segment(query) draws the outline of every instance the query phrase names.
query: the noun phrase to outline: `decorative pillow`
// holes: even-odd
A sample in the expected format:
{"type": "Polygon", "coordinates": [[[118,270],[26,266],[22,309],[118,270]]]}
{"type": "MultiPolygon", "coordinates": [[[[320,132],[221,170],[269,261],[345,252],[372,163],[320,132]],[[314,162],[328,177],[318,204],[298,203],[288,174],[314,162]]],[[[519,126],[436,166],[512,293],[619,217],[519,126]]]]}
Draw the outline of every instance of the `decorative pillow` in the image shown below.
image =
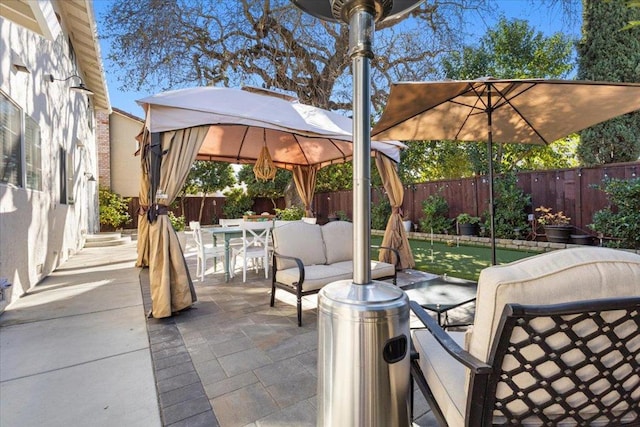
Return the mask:
{"type": "MultiPolygon", "coordinates": [[[[304,265],[310,265],[325,264],[326,260],[321,230],[319,225],[315,224],[309,224],[301,221],[297,221],[274,228],[273,232],[274,248],[276,254],[289,256],[300,258],[304,265]]],[[[296,267],[295,261],[278,259],[277,264],[278,270],[296,267]]]]}
{"type": "Polygon", "coordinates": [[[346,221],[333,221],[326,224],[321,227],[323,238],[324,239],[327,263],[330,264],[343,261],[351,261],[353,257],[353,224],[346,221]]]}

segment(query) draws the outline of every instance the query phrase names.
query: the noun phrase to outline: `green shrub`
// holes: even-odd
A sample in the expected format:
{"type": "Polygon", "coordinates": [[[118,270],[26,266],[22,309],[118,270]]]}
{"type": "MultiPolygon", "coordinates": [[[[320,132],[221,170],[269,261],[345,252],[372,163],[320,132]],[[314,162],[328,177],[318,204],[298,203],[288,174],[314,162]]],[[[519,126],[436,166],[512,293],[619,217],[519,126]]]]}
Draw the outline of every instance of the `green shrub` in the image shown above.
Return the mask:
{"type": "Polygon", "coordinates": [[[339,210],[341,211],[336,211],[335,214],[338,218],[338,220],[343,221],[350,221],[350,219],[346,213],[345,211],[339,210]]]}
{"type": "Polygon", "coordinates": [[[99,216],[100,224],[110,226],[116,229],[129,222],[132,219],[128,213],[128,206],[131,198],[124,198],[117,194],[112,192],[107,187],[99,187],[99,216]]]}
{"type": "Polygon", "coordinates": [[[617,239],[607,242],[607,246],[640,249],[640,177],[628,180],[614,179],[605,179],[599,188],[607,194],[609,201],[609,206],[595,213],[593,217],[593,223],[588,225],[588,227],[604,236],[617,239]]]}
{"type": "MultiPolygon", "coordinates": [[[[495,195],[494,200],[495,207],[494,211],[495,223],[495,238],[513,239],[522,237],[522,231],[529,227],[526,210],[531,204],[531,197],[525,193],[517,184],[517,175],[513,173],[501,175],[500,178],[495,180],[494,191],[495,195]]],[[[487,233],[489,233],[491,222],[489,212],[485,212],[484,216],[486,220],[484,225],[487,233]]]]}
{"type": "Polygon", "coordinates": [[[452,227],[452,223],[448,216],[448,212],[449,208],[446,200],[441,194],[433,194],[422,202],[422,210],[424,218],[420,220],[420,230],[424,233],[448,234],[452,227]]]}
{"type": "Polygon", "coordinates": [[[171,210],[168,214],[169,219],[175,231],[184,231],[186,227],[186,220],[184,216],[183,215],[179,216],[175,216],[175,215],[171,210]]]}
{"type": "Polygon", "coordinates": [[[223,210],[226,218],[240,218],[248,211],[250,211],[253,206],[253,199],[246,194],[242,188],[235,188],[227,191],[223,194],[226,196],[225,203],[223,210]]]}
{"type": "Polygon", "coordinates": [[[481,218],[479,217],[473,216],[467,213],[461,213],[456,217],[456,221],[460,224],[477,224],[480,222],[481,218]]]}
{"type": "Polygon", "coordinates": [[[387,224],[392,211],[390,203],[387,197],[385,196],[379,198],[379,202],[373,205],[371,211],[371,228],[378,230],[382,230],[386,229],[387,224]]]}
{"type": "Polygon", "coordinates": [[[276,215],[279,220],[291,221],[295,220],[299,220],[303,217],[305,212],[304,209],[298,206],[293,206],[283,209],[275,208],[276,215]]]}

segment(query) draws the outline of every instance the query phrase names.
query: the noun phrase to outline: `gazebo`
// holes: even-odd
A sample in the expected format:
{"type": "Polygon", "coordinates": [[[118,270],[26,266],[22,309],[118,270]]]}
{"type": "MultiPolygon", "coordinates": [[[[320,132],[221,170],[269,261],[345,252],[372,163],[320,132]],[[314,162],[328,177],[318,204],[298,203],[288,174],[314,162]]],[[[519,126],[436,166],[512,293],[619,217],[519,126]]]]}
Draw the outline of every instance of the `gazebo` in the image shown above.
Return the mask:
{"type": "MultiPolygon", "coordinates": [[[[145,125],[139,137],[142,173],[139,197],[138,248],[137,267],[149,267],[153,317],[167,317],[192,305],[197,298],[178,239],[167,217],[168,209],[182,187],[195,160],[223,161],[241,164],[257,164],[266,175],[277,167],[291,170],[297,190],[305,206],[306,215],[311,216],[311,202],[314,194],[317,170],[325,166],[350,161],[353,155],[351,136],[352,120],[332,112],[297,102],[295,98],[276,92],[254,88],[235,89],[212,87],[200,87],[160,93],[137,101],[145,111],[145,125]]],[[[381,251],[381,260],[395,262],[402,268],[412,267],[414,263],[400,213],[404,192],[396,170],[400,150],[406,146],[396,141],[371,141],[371,150],[393,209],[382,244],[398,249],[401,254],[400,260],[383,259],[393,256],[386,251],[381,251]]]]}

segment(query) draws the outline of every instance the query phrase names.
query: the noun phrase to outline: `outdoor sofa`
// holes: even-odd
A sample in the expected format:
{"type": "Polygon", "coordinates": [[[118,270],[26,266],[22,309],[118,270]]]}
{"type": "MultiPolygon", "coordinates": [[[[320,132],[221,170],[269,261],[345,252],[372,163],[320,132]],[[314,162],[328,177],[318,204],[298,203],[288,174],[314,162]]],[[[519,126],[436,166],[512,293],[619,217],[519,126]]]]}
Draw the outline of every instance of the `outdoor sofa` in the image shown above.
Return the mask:
{"type": "Polygon", "coordinates": [[[411,364],[411,373],[442,426],[539,425],[640,425],[640,254],[606,248],[580,247],[553,251],[507,264],[484,269],[479,277],[474,325],[467,331],[445,331],[414,301],[410,306],[427,328],[412,330],[412,340],[415,350],[411,364]]]}
{"type": "MultiPolygon", "coordinates": [[[[318,293],[323,286],[336,281],[353,279],[353,223],[345,221],[333,221],[321,226],[300,221],[274,228],[273,233],[274,248],[271,299],[270,305],[274,306],[276,289],[281,289],[296,295],[298,327],[302,325],[302,297],[318,293]]],[[[378,280],[393,279],[394,286],[396,283],[396,268],[394,264],[376,261],[371,261],[371,278],[378,280]]],[[[398,257],[397,250],[380,247],[379,250],[390,250],[398,257]]]]}

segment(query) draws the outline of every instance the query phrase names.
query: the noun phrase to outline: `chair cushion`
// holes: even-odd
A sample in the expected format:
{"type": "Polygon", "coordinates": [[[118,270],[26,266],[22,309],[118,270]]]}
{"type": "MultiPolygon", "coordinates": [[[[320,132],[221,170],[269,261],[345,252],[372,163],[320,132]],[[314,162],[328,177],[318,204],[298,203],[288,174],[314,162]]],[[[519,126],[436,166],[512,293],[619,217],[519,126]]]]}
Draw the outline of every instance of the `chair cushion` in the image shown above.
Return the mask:
{"type": "Polygon", "coordinates": [[[333,221],[326,224],[321,227],[322,233],[324,239],[327,263],[331,264],[342,261],[353,260],[353,224],[346,221],[333,221]]]}
{"type": "MultiPolygon", "coordinates": [[[[292,223],[273,228],[273,233],[274,249],[277,254],[300,258],[305,266],[326,263],[322,233],[318,224],[309,224],[301,221],[297,221],[292,223]]],[[[279,271],[297,266],[294,261],[278,259],[276,264],[279,271]]]]}
{"type": "Polygon", "coordinates": [[[553,251],[504,265],[486,268],[480,274],[477,291],[476,311],[473,331],[470,335],[468,349],[471,354],[483,361],[488,361],[491,346],[505,303],[515,303],[537,305],[554,304],[575,301],[640,295],[640,255],[622,250],[594,247],[580,247],[553,251]]]}
{"type": "MultiPolygon", "coordinates": [[[[303,283],[302,291],[305,292],[314,290],[318,290],[327,284],[335,281],[352,279],[352,273],[336,267],[328,265],[311,265],[305,267],[305,279],[303,283]]],[[[294,283],[299,282],[299,272],[298,268],[289,268],[284,270],[277,270],[275,278],[277,282],[294,287],[294,283]]]]}
{"type": "MultiPolygon", "coordinates": [[[[370,261],[371,271],[371,278],[376,279],[386,277],[390,277],[395,275],[395,266],[391,264],[383,262],[377,261],[370,261]]],[[[349,279],[353,277],[353,261],[343,261],[332,264],[333,267],[343,270],[350,273],[349,279]]]]}
{"type": "MultiPolygon", "coordinates": [[[[419,329],[412,332],[413,343],[419,355],[419,364],[427,382],[449,426],[464,426],[464,420],[467,389],[467,369],[445,351],[428,330],[424,329],[419,329]]],[[[458,345],[462,346],[464,341],[464,332],[448,332],[458,345]]]]}

